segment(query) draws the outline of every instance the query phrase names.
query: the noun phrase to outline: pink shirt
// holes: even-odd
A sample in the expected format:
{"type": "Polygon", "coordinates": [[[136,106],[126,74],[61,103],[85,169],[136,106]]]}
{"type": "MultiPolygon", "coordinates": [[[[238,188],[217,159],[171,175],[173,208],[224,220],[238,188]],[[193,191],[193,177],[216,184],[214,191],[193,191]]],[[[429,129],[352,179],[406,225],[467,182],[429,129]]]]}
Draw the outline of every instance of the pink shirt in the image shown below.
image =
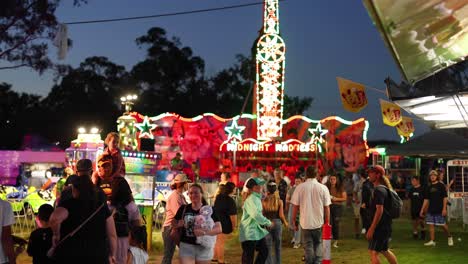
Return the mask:
{"type": "Polygon", "coordinates": [[[178,210],[180,206],[187,204],[183,195],[178,193],[175,189],[170,195],[167,200],[166,205],[166,219],[163,225],[163,227],[171,225],[178,210]]]}

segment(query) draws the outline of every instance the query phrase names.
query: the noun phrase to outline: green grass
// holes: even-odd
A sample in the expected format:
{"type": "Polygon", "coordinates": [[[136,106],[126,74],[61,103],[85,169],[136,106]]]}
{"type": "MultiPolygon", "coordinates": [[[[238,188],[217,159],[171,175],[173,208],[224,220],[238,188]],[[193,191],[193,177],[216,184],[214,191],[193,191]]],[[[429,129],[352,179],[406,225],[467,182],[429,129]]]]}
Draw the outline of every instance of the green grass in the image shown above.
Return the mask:
{"type": "MultiPolygon", "coordinates": [[[[463,230],[461,222],[452,222],[448,224],[455,241],[454,247],[448,247],[447,238],[441,229],[436,229],[436,247],[427,247],[423,246],[424,241],[412,239],[412,233],[411,222],[405,216],[393,222],[393,231],[392,241],[390,246],[392,250],[396,255],[400,264],[415,264],[419,263],[430,264],[461,264],[468,263],[468,244],[468,233],[463,230]],[[462,238],[460,243],[457,238],[462,238]]],[[[341,223],[341,238],[338,250],[332,247],[332,263],[352,264],[365,263],[369,263],[369,258],[367,248],[367,242],[364,238],[356,239],[353,236],[353,220],[351,214],[351,210],[347,209],[341,223]]],[[[289,245],[290,237],[290,233],[284,230],[283,235],[283,248],[282,252],[283,263],[301,263],[301,258],[303,254],[303,249],[294,249],[289,245]]],[[[226,260],[230,263],[241,263],[241,255],[242,253],[237,233],[236,233],[226,246],[226,260]]],[[[160,263],[162,256],[162,241],[160,232],[153,232],[153,245],[150,255],[150,263],[160,263]]],[[[31,259],[23,253],[19,258],[18,263],[31,263],[31,259]]],[[[178,263],[176,253],[173,263],[178,263]]],[[[387,263],[383,257],[381,257],[382,263],[387,263]]]]}

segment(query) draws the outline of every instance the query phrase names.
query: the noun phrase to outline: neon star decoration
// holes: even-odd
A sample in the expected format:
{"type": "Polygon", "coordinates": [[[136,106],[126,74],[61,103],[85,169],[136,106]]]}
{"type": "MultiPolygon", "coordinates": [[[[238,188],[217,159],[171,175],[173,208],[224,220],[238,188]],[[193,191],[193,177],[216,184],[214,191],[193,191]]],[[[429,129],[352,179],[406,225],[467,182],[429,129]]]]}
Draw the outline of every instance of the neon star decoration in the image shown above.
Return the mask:
{"type": "Polygon", "coordinates": [[[151,139],[154,139],[154,137],[151,131],[155,129],[157,125],[150,123],[148,116],[145,116],[143,121],[144,122],[135,124],[135,125],[138,129],[140,132],[139,138],[142,138],[147,137],[151,139]]]}
{"type": "Polygon", "coordinates": [[[256,58],[256,103],[257,121],[257,140],[268,140],[282,136],[282,125],[283,111],[284,89],[285,49],[284,41],[279,34],[279,9],[278,0],[264,0],[264,23],[262,35],[257,41],[256,58]]]}
{"type": "Polygon", "coordinates": [[[225,127],[225,130],[228,134],[228,139],[225,141],[229,141],[232,139],[237,139],[238,141],[242,141],[242,133],[245,128],[245,126],[239,126],[237,123],[237,119],[233,119],[233,120],[230,127],[225,127]]]}
{"type": "Polygon", "coordinates": [[[312,134],[310,142],[317,145],[319,152],[322,152],[322,148],[320,144],[322,144],[325,140],[323,136],[327,133],[328,133],[328,130],[326,129],[322,129],[321,125],[319,122],[316,127],[313,130],[312,128],[308,129],[311,134],[312,134]]]}

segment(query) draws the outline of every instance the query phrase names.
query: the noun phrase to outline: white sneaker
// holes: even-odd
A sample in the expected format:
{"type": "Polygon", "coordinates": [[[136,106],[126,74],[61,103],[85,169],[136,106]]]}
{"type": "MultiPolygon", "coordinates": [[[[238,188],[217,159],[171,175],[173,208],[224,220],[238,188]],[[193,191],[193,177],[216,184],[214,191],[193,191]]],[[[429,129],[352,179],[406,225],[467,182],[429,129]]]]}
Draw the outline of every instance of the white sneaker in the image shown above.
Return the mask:
{"type": "Polygon", "coordinates": [[[361,234],[365,234],[366,233],[366,229],[364,228],[362,228],[361,233],[361,234]]]}
{"type": "Polygon", "coordinates": [[[454,244],[453,237],[448,237],[448,246],[453,246],[454,244]]]}
{"type": "Polygon", "coordinates": [[[293,247],[295,249],[296,249],[300,248],[301,244],[299,243],[295,243],[293,247]]]}
{"type": "Polygon", "coordinates": [[[436,246],[436,242],[435,242],[432,240],[429,241],[425,243],[424,242],[424,246],[436,246]]]}
{"type": "Polygon", "coordinates": [[[336,248],[338,248],[338,241],[334,241],[333,243],[333,247],[336,248]]]}

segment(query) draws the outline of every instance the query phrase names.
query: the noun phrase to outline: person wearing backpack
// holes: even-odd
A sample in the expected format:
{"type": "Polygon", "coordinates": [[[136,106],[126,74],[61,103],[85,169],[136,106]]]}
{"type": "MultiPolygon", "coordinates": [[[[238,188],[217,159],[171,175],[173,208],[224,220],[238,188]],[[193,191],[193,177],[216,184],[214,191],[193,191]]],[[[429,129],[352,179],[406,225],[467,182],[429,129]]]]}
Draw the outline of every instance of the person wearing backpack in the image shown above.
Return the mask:
{"type": "Polygon", "coordinates": [[[395,216],[392,217],[390,212],[392,208],[392,187],[389,181],[385,176],[385,169],[381,166],[377,165],[368,169],[369,180],[374,186],[369,209],[370,211],[372,221],[366,235],[367,240],[369,241],[368,248],[372,264],[376,264],[380,263],[379,258],[379,253],[385,256],[388,262],[392,264],[397,264],[397,257],[390,251],[388,246],[392,231],[392,220],[395,216]]]}
{"type": "Polygon", "coordinates": [[[138,208],[134,201],[130,187],[127,181],[122,177],[115,177],[111,182],[112,192],[110,198],[110,208],[114,219],[117,236],[117,249],[115,258],[116,260],[116,264],[124,264],[127,260],[127,255],[129,248],[129,235],[131,227],[137,227],[141,226],[141,220],[138,208]]]}

